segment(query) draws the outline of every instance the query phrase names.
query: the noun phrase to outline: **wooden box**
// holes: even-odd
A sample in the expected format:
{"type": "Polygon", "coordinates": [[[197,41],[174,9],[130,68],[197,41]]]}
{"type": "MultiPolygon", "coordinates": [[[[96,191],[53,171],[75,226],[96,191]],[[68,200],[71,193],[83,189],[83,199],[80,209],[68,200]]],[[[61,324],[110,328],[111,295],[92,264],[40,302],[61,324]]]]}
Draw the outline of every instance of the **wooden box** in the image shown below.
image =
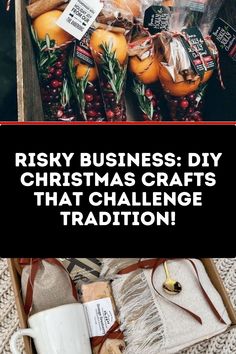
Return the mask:
{"type": "MultiPolygon", "coordinates": [[[[223,300],[225,306],[227,310],[232,323],[231,328],[236,326],[236,313],[233,307],[226,290],[223,284],[222,280],[212,259],[208,258],[203,258],[205,259],[201,259],[210,278],[213,284],[221,296],[223,300]]],[[[15,259],[11,258],[8,261],[8,263],[10,272],[15,296],[16,304],[18,314],[21,328],[27,328],[27,323],[22,300],[21,293],[19,272],[17,271],[18,265],[15,259]]],[[[24,337],[25,348],[26,354],[35,354],[32,348],[32,346],[28,337],[24,337]]]]}

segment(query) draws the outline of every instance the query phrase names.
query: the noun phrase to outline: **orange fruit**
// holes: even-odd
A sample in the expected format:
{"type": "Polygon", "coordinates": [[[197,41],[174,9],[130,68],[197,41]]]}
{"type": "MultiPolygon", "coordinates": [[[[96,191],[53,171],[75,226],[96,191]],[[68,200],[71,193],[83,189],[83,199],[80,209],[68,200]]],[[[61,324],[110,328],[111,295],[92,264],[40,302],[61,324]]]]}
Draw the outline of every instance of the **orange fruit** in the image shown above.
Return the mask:
{"type": "Polygon", "coordinates": [[[73,38],[70,34],[66,32],[62,29],[56,24],[57,19],[61,16],[62,12],[62,11],[57,10],[53,10],[45,13],[37,17],[33,22],[33,27],[37,35],[40,40],[44,40],[47,34],[48,34],[51,40],[55,40],[56,44],[57,45],[61,45],[70,40],[73,38]]]}
{"type": "Polygon", "coordinates": [[[202,82],[203,83],[207,82],[211,77],[213,74],[213,70],[212,70],[205,72],[202,82]]]}
{"type": "Polygon", "coordinates": [[[182,81],[184,82],[175,83],[172,78],[168,71],[164,66],[160,64],[160,70],[159,74],[160,80],[164,89],[167,93],[169,93],[174,96],[179,97],[187,95],[197,90],[198,87],[200,83],[200,78],[198,79],[194,82],[182,81]]]}
{"type": "Polygon", "coordinates": [[[141,14],[141,1],[137,0],[113,0],[114,5],[118,8],[125,10],[129,12],[131,12],[134,17],[139,17],[141,14]]]}
{"type": "Polygon", "coordinates": [[[88,81],[92,82],[96,80],[97,78],[97,72],[95,67],[91,67],[86,64],[82,63],[79,60],[79,62],[76,69],[76,78],[78,79],[82,79],[86,74],[88,70],[89,69],[88,81]]]}
{"type": "Polygon", "coordinates": [[[128,48],[127,42],[125,36],[121,33],[117,33],[101,29],[96,29],[93,33],[90,40],[90,46],[92,50],[94,58],[98,63],[100,61],[100,57],[98,53],[102,54],[103,53],[103,49],[101,47],[102,43],[108,45],[112,42],[112,51],[116,53],[116,57],[121,65],[122,64],[123,64],[127,58],[128,48]]]}
{"type": "Polygon", "coordinates": [[[174,5],[174,1],[172,0],[165,0],[163,1],[162,1],[161,5],[164,6],[169,7],[173,7],[174,5]]]}
{"type": "Polygon", "coordinates": [[[147,58],[143,60],[141,60],[136,56],[134,56],[130,58],[129,65],[129,69],[139,80],[145,84],[150,84],[156,82],[159,78],[159,63],[156,56],[152,56],[147,58]]]}

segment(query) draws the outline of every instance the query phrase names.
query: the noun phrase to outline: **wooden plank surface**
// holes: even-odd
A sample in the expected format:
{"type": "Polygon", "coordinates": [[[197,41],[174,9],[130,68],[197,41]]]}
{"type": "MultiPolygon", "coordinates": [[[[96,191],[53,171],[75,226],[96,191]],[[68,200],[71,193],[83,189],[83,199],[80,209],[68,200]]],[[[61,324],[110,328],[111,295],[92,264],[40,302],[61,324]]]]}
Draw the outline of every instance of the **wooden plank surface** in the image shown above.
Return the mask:
{"type": "Polygon", "coordinates": [[[17,74],[17,90],[18,112],[18,121],[41,121],[44,119],[42,107],[41,99],[34,55],[31,39],[29,25],[26,13],[25,4],[25,0],[15,0],[16,31],[16,52],[17,74]]]}

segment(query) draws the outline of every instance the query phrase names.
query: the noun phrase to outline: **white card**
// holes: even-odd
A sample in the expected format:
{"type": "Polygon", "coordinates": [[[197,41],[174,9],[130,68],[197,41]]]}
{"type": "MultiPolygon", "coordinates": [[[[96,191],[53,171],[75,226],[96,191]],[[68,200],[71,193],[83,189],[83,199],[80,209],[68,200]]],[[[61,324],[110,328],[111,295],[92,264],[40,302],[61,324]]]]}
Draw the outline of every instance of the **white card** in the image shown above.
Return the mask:
{"type": "Polygon", "coordinates": [[[77,39],[81,40],[84,35],[88,30],[96,19],[103,7],[103,3],[99,0],[71,0],[62,14],[56,22],[59,27],[60,27],[77,39]]]}
{"type": "Polygon", "coordinates": [[[88,326],[91,339],[93,337],[100,336],[104,336],[113,325],[114,324],[116,320],[111,300],[108,296],[108,298],[105,298],[85,303],[84,304],[84,308],[86,316],[88,320],[88,326]]]}

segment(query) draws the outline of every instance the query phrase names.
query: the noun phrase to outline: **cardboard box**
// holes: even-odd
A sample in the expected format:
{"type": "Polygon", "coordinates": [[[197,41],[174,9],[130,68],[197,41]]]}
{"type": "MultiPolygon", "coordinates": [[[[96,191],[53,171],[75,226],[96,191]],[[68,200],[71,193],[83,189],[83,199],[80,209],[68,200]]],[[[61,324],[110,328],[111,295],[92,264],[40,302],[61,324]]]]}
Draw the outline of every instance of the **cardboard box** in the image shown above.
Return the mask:
{"type": "MultiPolygon", "coordinates": [[[[227,292],[223,284],[223,282],[218,272],[213,260],[210,257],[201,259],[210,278],[213,284],[221,296],[223,300],[225,306],[228,312],[228,314],[231,320],[232,324],[229,330],[233,327],[236,327],[236,313],[230,300],[227,292]]],[[[20,324],[20,328],[27,328],[27,322],[24,310],[23,303],[21,295],[20,280],[19,272],[17,271],[18,265],[16,259],[8,258],[8,263],[11,276],[16,303],[16,307],[18,312],[20,324]]],[[[32,346],[28,337],[24,337],[25,348],[26,354],[35,354],[34,349],[33,351],[32,346]]]]}

